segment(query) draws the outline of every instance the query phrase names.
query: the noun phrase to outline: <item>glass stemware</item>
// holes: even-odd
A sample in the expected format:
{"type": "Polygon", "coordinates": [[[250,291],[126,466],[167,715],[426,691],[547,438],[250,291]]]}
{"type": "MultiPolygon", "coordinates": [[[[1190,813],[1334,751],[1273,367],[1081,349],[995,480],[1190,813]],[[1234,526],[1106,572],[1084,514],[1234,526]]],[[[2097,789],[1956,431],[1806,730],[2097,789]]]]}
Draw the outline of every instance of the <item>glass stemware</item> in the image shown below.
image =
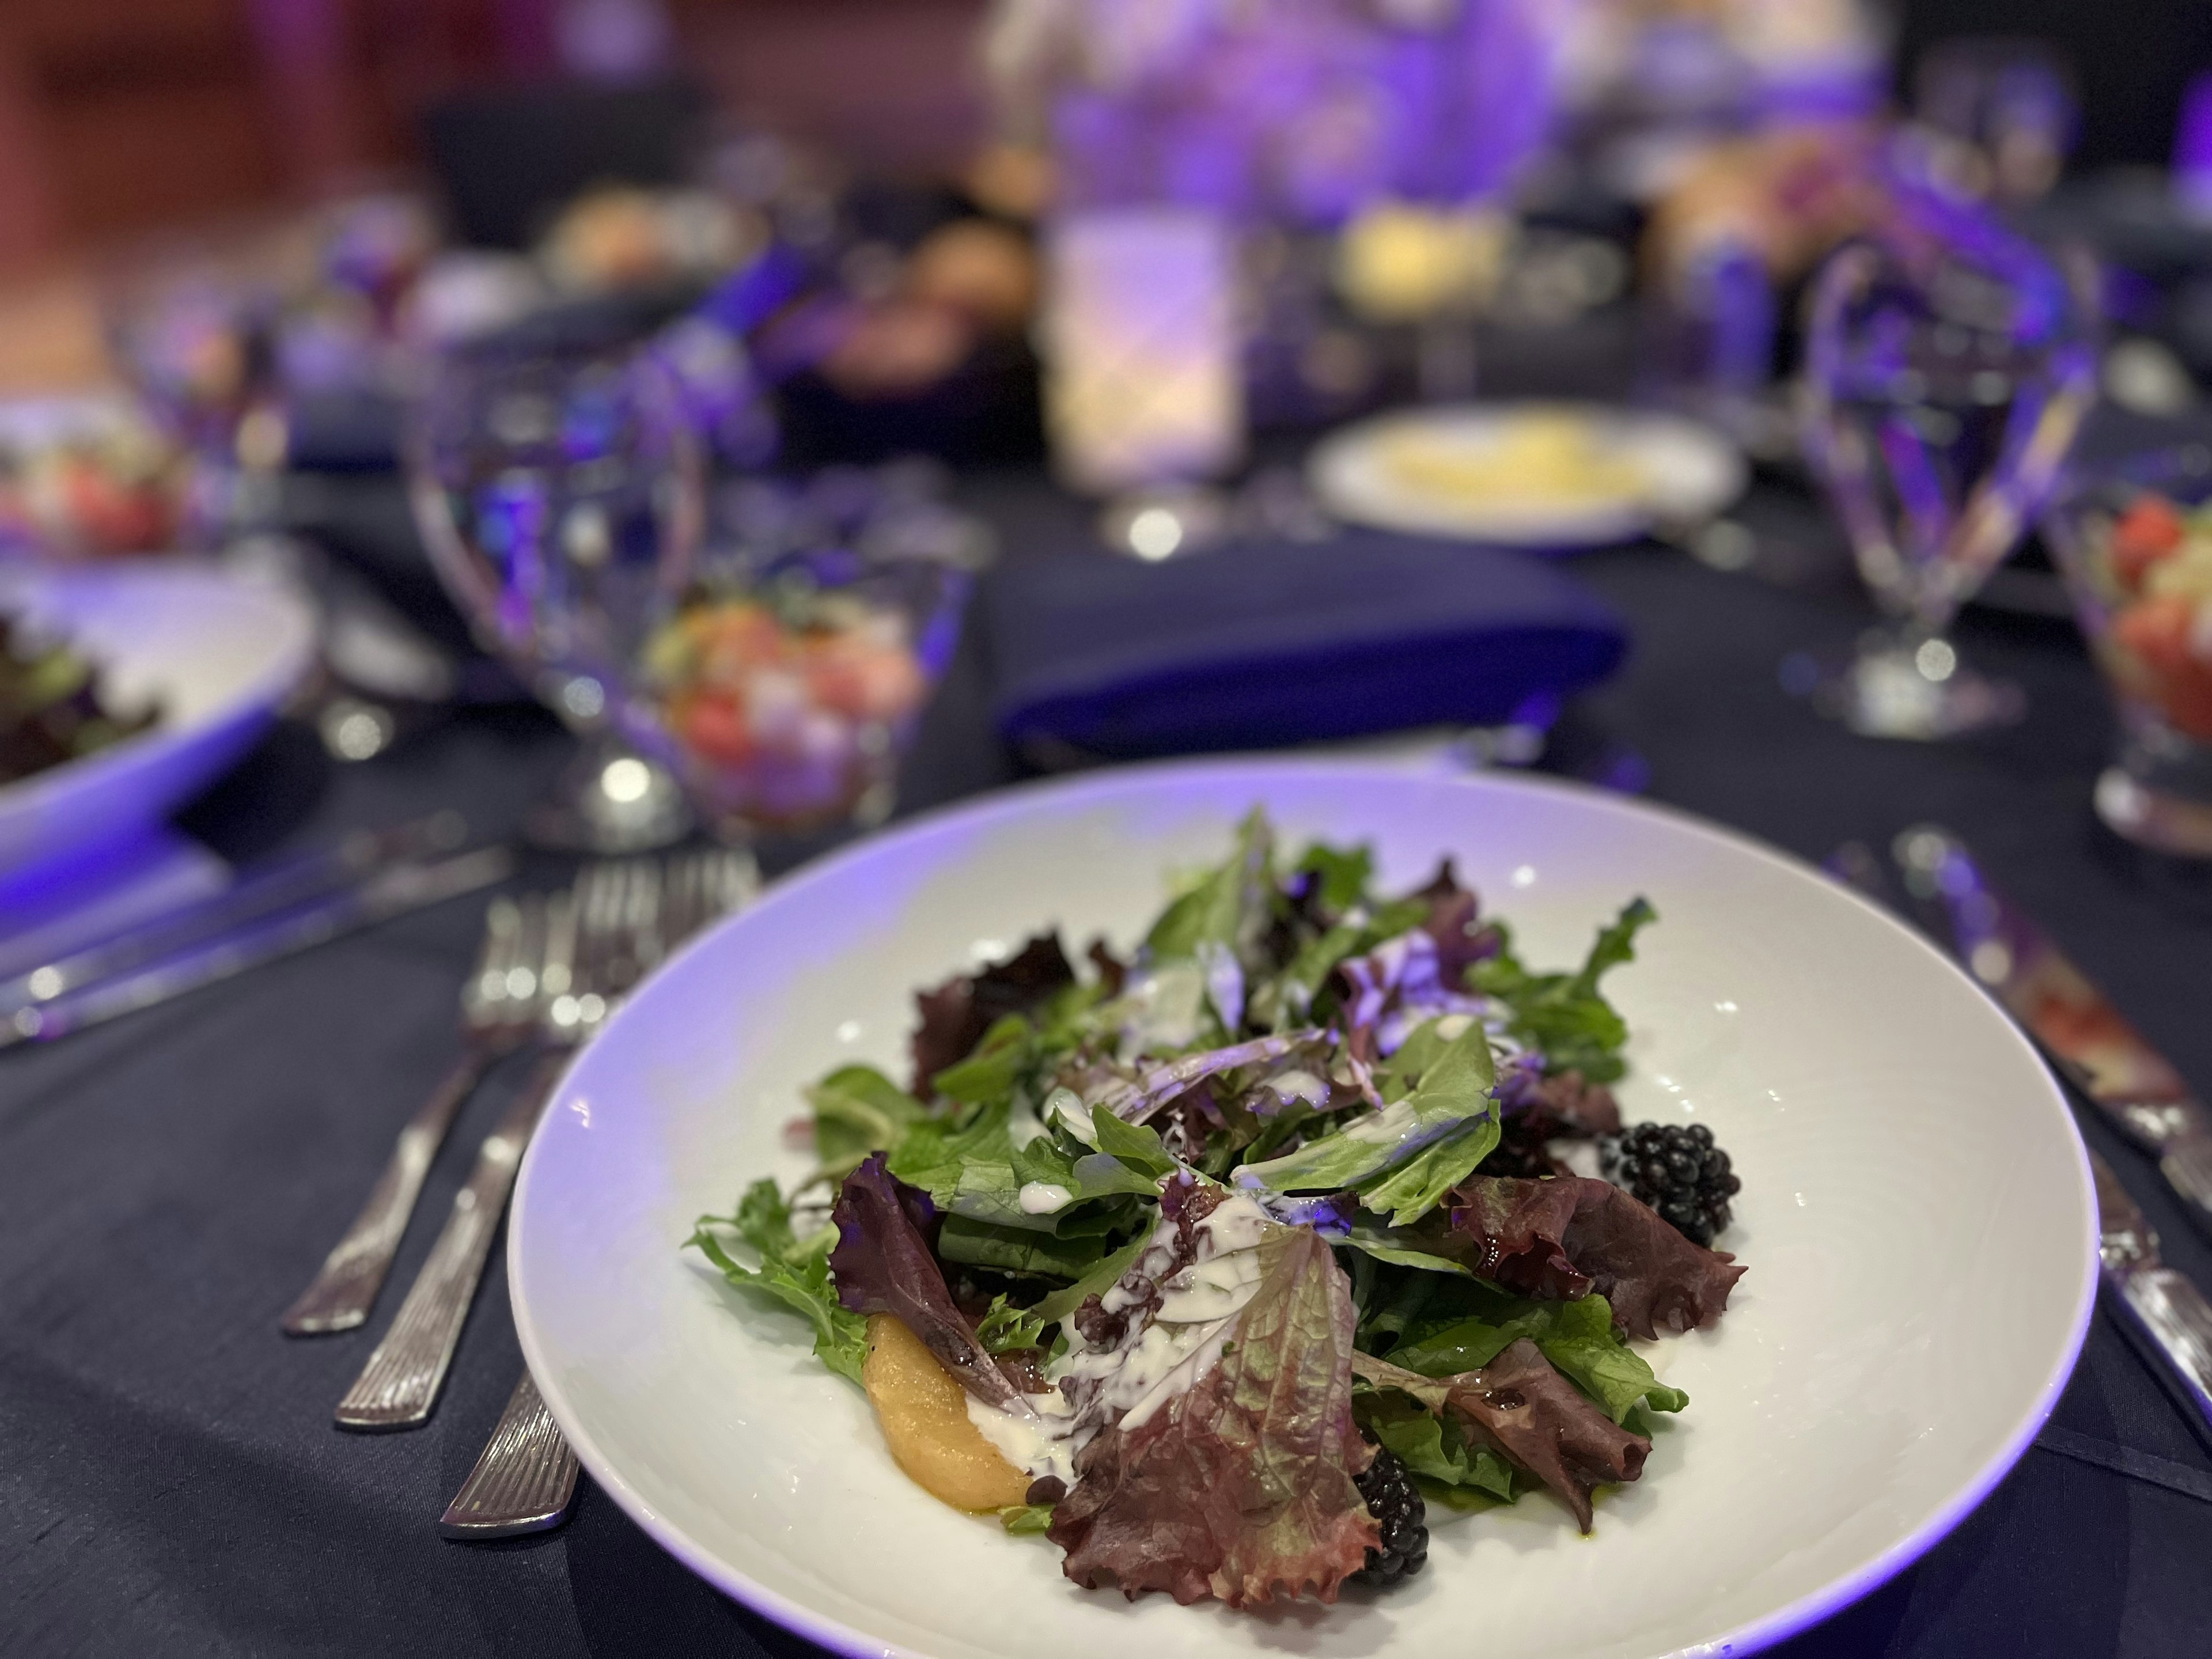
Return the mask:
{"type": "Polygon", "coordinates": [[[443,347],[423,365],[405,441],[411,500],[436,569],[478,634],[586,742],[528,830],[547,845],[602,852],[634,851],[679,839],[691,823],[678,786],[665,767],[636,750],[658,744],[660,728],[628,690],[647,641],[674,613],[689,579],[702,518],[702,458],[681,393],[635,320],[597,309],[544,315],[496,334],[443,347]]]}
{"type": "Polygon", "coordinates": [[[217,550],[238,535],[267,529],[276,515],[277,478],[287,448],[287,431],[276,374],[274,339],[279,303],[273,284],[208,259],[187,260],[173,266],[157,264],[116,279],[106,298],[111,346],[139,398],[190,459],[190,473],[179,529],[180,538],[194,550],[217,550]]]}
{"type": "Polygon", "coordinates": [[[1984,219],[1944,205],[1903,211],[1875,238],[1844,246],[1817,274],[1808,306],[1804,440],[1808,459],[1844,525],[1863,577],[1890,622],[1863,640],[1856,658],[1817,689],[1820,706],[1867,735],[1935,740],[2018,720],[2025,708],[2020,688],[1974,672],[1948,634],[1959,609],[2012,550],[2052,488],[2096,391],[2092,319],[2053,263],[1984,219]]]}
{"type": "Polygon", "coordinates": [[[780,841],[783,854],[804,854],[853,828],[873,827],[892,809],[897,769],[954,648],[971,570],[988,556],[988,539],[972,521],[939,501],[930,477],[896,465],[868,471],[833,467],[805,482],[750,478],[724,490],[711,538],[680,610],[648,641],[635,683],[641,707],[661,733],[658,751],[679,772],[702,817],[727,839],[780,841]]]}
{"type": "Polygon", "coordinates": [[[2092,799],[2100,817],[2118,834],[2139,844],[2184,857],[2212,858],[2212,447],[2195,441],[2097,466],[2076,466],[2051,503],[2042,526],[2067,580],[2080,623],[2115,697],[2121,738],[2113,761],[2098,778],[2092,799]]]}

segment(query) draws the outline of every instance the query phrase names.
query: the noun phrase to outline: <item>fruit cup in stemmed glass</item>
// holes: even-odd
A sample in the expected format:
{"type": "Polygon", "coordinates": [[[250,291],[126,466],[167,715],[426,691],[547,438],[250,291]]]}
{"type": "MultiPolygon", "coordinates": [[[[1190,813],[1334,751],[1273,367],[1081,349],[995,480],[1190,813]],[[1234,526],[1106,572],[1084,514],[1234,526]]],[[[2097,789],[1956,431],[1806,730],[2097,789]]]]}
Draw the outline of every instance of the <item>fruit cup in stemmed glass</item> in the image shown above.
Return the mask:
{"type": "Polygon", "coordinates": [[[704,556],[683,607],[648,641],[631,689],[633,703],[658,724],[662,738],[654,747],[682,776],[696,811],[720,837],[763,847],[778,864],[820,848],[843,833],[878,824],[892,808],[898,766],[952,652],[969,580],[969,550],[947,544],[942,512],[859,474],[824,477],[804,491],[784,491],[813,534],[725,541],[704,556]]]}
{"type": "Polygon", "coordinates": [[[526,826],[541,844],[603,853],[641,850],[678,839],[691,825],[678,782],[634,742],[659,736],[627,696],[644,643],[674,615],[690,578],[702,513],[702,454],[679,390],[653,349],[650,320],[613,307],[592,307],[542,313],[497,333],[439,346],[418,363],[404,447],[414,513],[439,574],[481,639],[584,739],[582,750],[526,826]]]}
{"type": "Polygon", "coordinates": [[[2094,803],[2101,819],[2122,836],[2163,852],[2196,858],[2212,857],[2212,447],[2192,443],[2072,471],[2045,513],[2043,529],[2061,564],[2084,633],[2116,697],[2121,731],[2118,752],[2094,787],[2094,803]]]}
{"type": "Polygon", "coordinates": [[[1815,692],[1821,707],[1866,735],[1936,740],[2019,720],[2025,706],[2019,687],[1975,672],[1948,635],[1958,610],[2013,550],[2053,487],[2096,389],[2094,319],[2057,264],[1978,214],[1950,204],[1906,204],[1876,235],[1839,249],[1816,276],[1808,305],[1804,441],[1808,460],[1843,523],[1863,579],[1888,619],[1815,692]]]}

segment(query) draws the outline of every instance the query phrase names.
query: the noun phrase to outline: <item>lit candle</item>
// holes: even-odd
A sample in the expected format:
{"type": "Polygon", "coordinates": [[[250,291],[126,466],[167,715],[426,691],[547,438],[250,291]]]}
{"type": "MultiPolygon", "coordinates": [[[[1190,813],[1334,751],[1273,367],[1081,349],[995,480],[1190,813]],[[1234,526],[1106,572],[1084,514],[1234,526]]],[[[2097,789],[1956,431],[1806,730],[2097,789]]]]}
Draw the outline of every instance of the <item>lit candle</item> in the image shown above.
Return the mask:
{"type": "Polygon", "coordinates": [[[1066,482],[1101,494],[1144,484],[1204,477],[1231,465],[1243,453],[1244,416],[1236,320],[1233,247],[1226,224],[1216,215],[1188,208],[1125,207],[1070,213],[1054,227],[1049,248],[1050,287],[1041,331],[1047,368],[1046,417],[1057,465],[1066,482]]]}

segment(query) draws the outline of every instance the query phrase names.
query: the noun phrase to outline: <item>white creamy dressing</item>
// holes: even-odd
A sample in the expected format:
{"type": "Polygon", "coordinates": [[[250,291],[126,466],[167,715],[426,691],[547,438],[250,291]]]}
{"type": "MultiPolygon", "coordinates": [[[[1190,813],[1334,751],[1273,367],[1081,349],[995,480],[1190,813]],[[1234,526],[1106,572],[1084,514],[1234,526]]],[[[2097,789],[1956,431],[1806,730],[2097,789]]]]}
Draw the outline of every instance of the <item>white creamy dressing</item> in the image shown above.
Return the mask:
{"type": "Polygon", "coordinates": [[[1396,1052],[1419,1027],[1435,1018],[1447,1040],[1457,1038],[1475,1018],[1481,1018],[1493,1039],[1500,1036],[1508,1016],[1503,1006],[1482,997],[1447,990],[1439,984],[1431,988],[1408,987],[1399,1006],[1380,1021],[1376,1029],[1377,1050],[1384,1055],[1396,1052]]]}
{"type": "MultiPolygon", "coordinates": [[[[966,1400],[969,1419],[1002,1455],[1035,1477],[1051,1475],[1073,1485],[1074,1460],[1092,1437],[1118,1423],[1133,1428],[1210,1372],[1261,1277],[1256,1249],[1273,1221],[1251,1196],[1228,1196],[1194,1229],[1194,1258],[1158,1282],[1160,1304],[1153,1317],[1113,1347],[1091,1347],[1069,1320],[1065,1325],[1072,1346],[1052,1368],[1050,1391],[1024,1397],[1036,1416],[1026,1420],[970,1395],[966,1400]],[[1064,1388],[1071,1382],[1085,1384],[1076,1394],[1087,1401],[1079,1414],[1064,1388]]],[[[1175,1258],[1176,1225],[1164,1219],[1134,1267],[1099,1298],[1107,1314],[1123,1312],[1144,1301],[1147,1287],[1175,1258]]]]}
{"type": "Polygon", "coordinates": [[[1326,1079],[1310,1069],[1294,1066],[1277,1073],[1261,1080],[1259,1087],[1274,1094],[1284,1107],[1299,1103],[1319,1107],[1324,1103],[1329,1093],[1329,1085],[1326,1079]]]}
{"type": "Polygon", "coordinates": [[[1064,1087],[1054,1088],[1048,1096],[1043,1105],[1044,1116],[1085,1145],[1096,1149],[1097,1143],[1096,1127],[1089,1110],[1075,1091],[1064,1087]]]}
{"type": "Polygon", "coordinates": [[[1019,1190],[1018,1203],[1024,1212],[1032,1215],[1046,1215],[1056,1213],[1073,1200],[1072,1189],[1060,1184],[1032,1182],[1024,1184],[1019,1190]]]}
{"type": "Polygon", "coordinates": [[[1408,1097],[1394,1103],[1381,1111],[1363,1117],[1345,1127],[1341,1133],[1346,1139],[1380,1146],[1398,1147],[1406,1145],[1422,1127],[1408,1097]]]}

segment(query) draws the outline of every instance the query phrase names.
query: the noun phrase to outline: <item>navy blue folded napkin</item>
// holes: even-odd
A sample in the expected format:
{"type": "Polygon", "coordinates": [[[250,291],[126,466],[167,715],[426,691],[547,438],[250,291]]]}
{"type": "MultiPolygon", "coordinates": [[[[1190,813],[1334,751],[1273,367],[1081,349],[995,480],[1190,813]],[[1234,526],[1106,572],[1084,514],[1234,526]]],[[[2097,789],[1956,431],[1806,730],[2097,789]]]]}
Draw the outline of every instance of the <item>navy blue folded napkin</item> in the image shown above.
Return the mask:
{"type": "Polygon", "coordinates": [[[985,580],[979,602],[994,664],[997,726],[1017,751],[1041,764],[1280,746],[1434,725],[1504,723],[1538,698],[1564,697],[1607,676],[1624,657],[1627,637],[1616,613],[1574,580],[1517,553],[1418,541],[1380,532],[1347,531],[1324,543],[1241,543],[1155,566],[1094,553],[1003,566],[985,580]]]}

